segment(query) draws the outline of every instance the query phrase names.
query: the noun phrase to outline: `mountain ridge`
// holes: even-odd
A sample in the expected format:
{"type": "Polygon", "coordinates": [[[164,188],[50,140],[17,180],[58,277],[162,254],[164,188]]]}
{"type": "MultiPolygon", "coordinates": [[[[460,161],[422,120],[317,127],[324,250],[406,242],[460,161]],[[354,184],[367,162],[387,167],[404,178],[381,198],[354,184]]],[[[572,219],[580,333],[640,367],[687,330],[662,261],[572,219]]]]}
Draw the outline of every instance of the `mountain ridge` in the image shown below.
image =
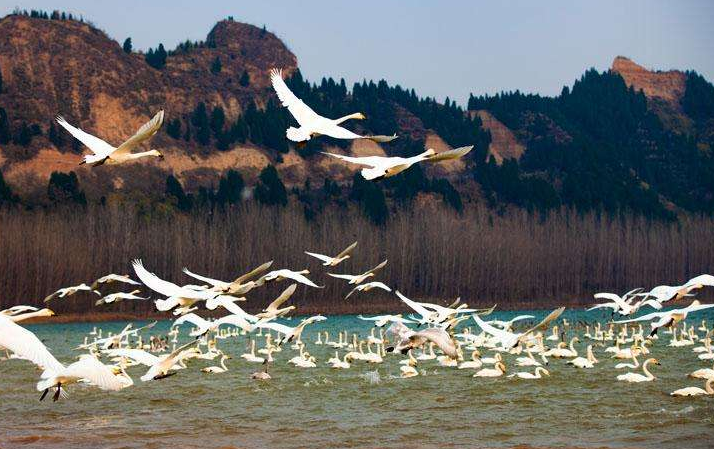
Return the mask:
{"type": "MultiPolygon", "coordinates": [[[[0,70],[5,88],[0,92],[0,107],[5,108],[12,139],[0,145],[0,167],[9,184],[25,197],[42,196],[51,172],[74,170],[90,199],[115,192],[152,191],[169,173],[177,176],[188,191],[215,186],[219,175],[236,168],[251,185],[265,166],[274,165],[288,188],[328,179],[346,185],[353,177],[356,168],[318,155],[319,151],[347,152],[357,155],[412,155],[426,144],[440,151],[461,145],[476,144],[476,150],[462,161],[419,168],[420,176],[450,179],[466,197],[526,206],[553,207],[559,204],[677,211],[681,205],[688,209],[710,210],[714,195],[706,177],[711,169],[712,125],[705,114],[695,120],[685,107],[695,74],[680,71],[652,72],[621,56],[615,57],[611,70],[601,73],[591,70],[555,98],[516,93],[470,98],[467,111],[448,101],[440,103],[384,81],[357,84],[351,89],[331,79],[312,84],[302,79],[295,56],[280,39],[266,30],[230,19],[217,22],[203,42],[183,44],[168,53],[160,69],[149,64],[147,54],[128,53],[101,31],[84,22],[27,17],[21,14],[0,18],[0,70]],[[369,119],[349,124],[357,132],[384,134],[397,132],[401,139],[383,146],[365,142],[345,143],[322,138],[299,150],[284,140],[284,129],[294,121],[276,102],[267,74],[271,67],[281,67],[292,90],[319,113],[337,116],[362,110],[369,119]],[[115,144],[127,137],[159,108],[167,110],[167,122],[151,144],[167,154],[165,162],[152,161],[121,167],[91,169],[76,166],[84,148],[53,125],[52,116],[61,112],[70,122],[115,144]],[[577,193],[583,177],[599,171],[609,188],[587,184],[587,197],[577,193]],[[680,178],[693,165],[697,178],[670,188],[664,178],[668,172],[680,178]],[[614,131],[602,131],[601,121],[619,114],[621,119],[602,122],[614,131]],[[614,151],[619,146],[630,148],[624,152],[614,151]],[[608,160],[583,162],[594,157],[608,160]]],[[[381,184],[390,196],[397,195],[394,183],[381,184]]],[[[697,86],[707,92],[711,84],[701,78],[697,86]]],[[[420,180],[409,188],[423,188],[420,180]]]]}

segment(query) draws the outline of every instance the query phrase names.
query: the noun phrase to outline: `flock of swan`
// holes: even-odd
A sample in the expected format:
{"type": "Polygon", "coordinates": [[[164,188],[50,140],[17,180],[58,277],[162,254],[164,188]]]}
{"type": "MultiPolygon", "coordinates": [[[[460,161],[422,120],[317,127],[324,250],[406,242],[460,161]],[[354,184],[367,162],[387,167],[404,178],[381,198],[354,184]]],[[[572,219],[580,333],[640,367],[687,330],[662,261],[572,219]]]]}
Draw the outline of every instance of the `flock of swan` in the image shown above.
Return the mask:
{"type": "MultiPolygon", "coordinates": [[[[651,355],[657,341],[671,335],[668,344],[708,364],[714,363],[711,332],[704,320],[698,328],[686,321],[690,315],[714,306],[694,300],[687,306],[678,306],[703,288],[714,286],[714,275],[702,274],[680,285],[631,290],[622,296],[612,293],[597,293],[594,298],[604,301],[587,310],[610,309],[612,320],[592,324],[572,323],[561,317],[563,306],[552,311],[539,322],[521,323],[536,317],[524,314],[507,321],[488,319],[495,308],[475,309],[457,299],[447,305],[416,301],[376,279],[387,259],[359,274],[326,273],[346,283],[345,301],[375,289],[394,294],[411,313],[358,318],[374,324],[369,337],[339,330],[337,340],[330,340],[329,332],[318,332],[316,341],[303,340],[305,328],[328,319],[322,315],[309,316],[293,326],[288,325],[297,306],[286,305],[300,284],[308,288],[323,288],[310,279],[309,270],[273,269],[271,260],[228,282],[183,269],[193,282],[181,285],[166,280],[149,271],[140,259],[131,262],[137,281],[128,275],[109,274],[91,282],[59,289],[44,299],[45,304],[76,295],[97,296],[96,305],[106,307],[121,301],[147,301],[141,290],[147,289],[161,297],[153,301],[157,311],[171,313],[175,317],[169,332],[164,335],[149,335],[156,323],[136,328],[130,323],[120,333],[104,335],[95,327],[76,348],[76,358],[61,363],[35,334],[20,324],[28,319],[54,316],[53,310],[20,304],[0,312],[0,350],[2,363],[31,363],[40,371],[36,387],[43,400],[50,392],[55,401],[64,396],[68,385],[79,384],[107,391],[118,391],[135,385],[129,371],[139,370],[141,382],[153,382],[172,377],[202,361],[214,364],[199,370],[209,376],[226,373],[234,356],[219,347],[225,339],[247,340],[250,351],[238,356],[245,363],[263,364],[251,377],[261,381],[271,380],[270,363],[287,363],[306,370],[324,363],[336,370],[349,369],[356,364],[382,364],[387,357],[400,357],[398,378],[420,377],[419,366],[432,364],[470,374],[473,378],[495,377],[535,380],[551,377],[552,360],[564,359],[563,369],[592,369],[604,359],[615,359],[616,381],[637,383],[655,381],[654,367],[661,363],[651,355]],[[240,306],[251,292],[267,284],[289,281],[289,286],[255,315],[240,306]],[[308,350],[317,346],[334,348],[334,356],[320,362],[308,350]],[[100,289],[109,284],[127,287],[131,291],[103,294],[100,289]],[[575,345],[588,341],[584,358],[575,345]],[[655,312],[635,316],[646,307],[655,312]],[[650,322],[646,330],[641,322],[650,322]]],[[[287,128],[286,138],[300,144],[323,134],[338,139],[366,139],[387,143],[398,136],[361,136],[341,126],[346,120],[366,118],[359,112],[335,120],[320,116],[291,92],[276,68],[269,75],[276,94],[300,126],[287,128]]],[[[57,122],[92,151],[82,162],[92,165],[118,164],[146,157],[164,157],[158,150],[133,152],[157,133],[165,119],[161,110],[118,148],[73,126],[58,115],[57,122]]],[[[462,157],[472,149],[471,145],[439,153],[431,149],[412,157],[355,157],[326,153],[332,157],[362,166],[361,175],[371,181],[395,175],[420,162],[435,162],[462,157]]],[[[707,381],[703,389],[692,385],[670,393],[675,396],[714,395],[714,366],[689,373],[690,377],[707,381]]],[[[306,256],[318,259],[329,272],[348,259],[357,246],[356,241],[333,256],[306,251],[306,256]]]]}
{"type": "MultiPolygon", "coordinates": [[[[353,140],[366,139],[381,143],[386,143],[398,138],[396,134],[389,136],[376,135],[364,136],[355,133],[341,126],[346,120],[362,120],[366,118],[363,113],[358,112],[336,119],[332,119],[321,116],[315,112],[292,92],[284,81],[281,69],[271,69],[270,76],[272,85],[282,105],[287,108],[300,127],[289,127],[286,131],[286,138],[302,146],[312,138],[324,135],[337,139],[353,140]]],[[[70,124],[61,115],[56,117],[57,123],[91,150],[91,154],[85,155],[81,163],[96,166],[106,164],[112,165],[124,163],[147,157],[163,158],[164,154],[157,150],[151,150],[140,152],[132,152],[141,145],[148,142],[160,129],[164,120],[164,111],[162,110],[146,123],[130,138],[117,147],[70,124]]],[[[413,165],[422,162],[435,162],[461,158],[472,150],[473,146],[465,146],[437,153],[433,148],[413,157],[389,157],[377,156],[353,157],[330,153],[323,154],[354,164],[365,166],[360,172],[366,180],[378,180],[399,174],[413,165]]]]}
{"type": "MultiPolygon", "coordinates": [[[[485,309],[471,308],[459,298],[447,305],[415,301],[395,289],[394,294],[411,313],[358,318],[374,324],[368,337],[342,329],[332,341],[327,331],[320,331],[312,342],[303,336],[306,327],[328,319],[322,314],[304,318],[295,326],[288,325],[297,306],[286,305],[300,284],[308,288],[323,288],[308,278],[309,270],[272,269],[272,260],[229,282],[183,270],[183,274],[200,283],[175,284],[148,271],[141,260],[131,262],[137,281],[126,275],[109,274],[91,283],[62,288],[45,298],[46,304],[79,294],[100,296],[96,304],[106,307],[123,300],[145,301],[150,298],[138,295],[140,285],[161,296],[153,301],[157,310],[175,315],[168,334],[147,336],[156,322],[135,329],[131,323],[118,333],[105,335],[96,326],[76,349],[79,353],[74,361],[62,364],[32,332],[18,324],[28,319],[55,315],[51,310],[21,304],[0,312],[0,349],[5,351],[4,363],[14,360],[31,362],[41,372],[36,386],[43,400],[51,391],[54,401],[66,394],[67,385],[80,384],[114,392],[135,385],[128,371],[141,368],[141,382],[157,381],[176,375],[199,361],[213,361],[213,365],[201,367],[200,371],[212,376],[227,372],[233,355],[219,347],[226,338],[245,342],[251,349],[238,357],[246,363],[263,364],[251,377],[263,381],[270,380],[269,363],[288,363],[297,368],[313,368],[323,363],[336,370],[350,369],[355,364],[381,364],[388,357],[400,357],[398,377],[408,378],[420,376],[419,366],[427,363],[470,373],[472,377],[506,377],[533,381],[551,376],[554,360],[563,360],[560,365],[569,369],[592,369],[604,359],[615,359],[616,381],[638,383],[656,380],[653,368],[661,363],[652,354],[656,342],[669,333],[668,346],[687,352],[708,365],[714,362],[714,350],[711,343],[712,331],[703,319],[699,328],[685,321],[689,315],[714,306],[694,300],[688,306],[663,309],[667,302],[679,302],[694,295],[697,290],[714,285],[714,276],[706,274],[696,277],[679,286],[658,286],[646,292],[639,288],[621,296],[600,292],[594,297],[611,301],[596,305],[593,309],[612,308],[612,321],[574,324],[561,317],[565,307],[555,309],[535,325],[533,315],[520,315],[508,321],[487,319],[497,306],[485,309]],[[248,293],[267,284],[288,280],[290,284],[258,313],[252,314],[240,307],[248,293]],[[334,356],[322,362],[309,352],[311,347],[334,348],[334,356]],[[126,285],[132,292],[103,294],[100,290],[107,284],[126,285]],[[658,311],[631,318],[632,310],[650,306],[658,311]],[[584,357],[575,344],[588,341],[584,357]],[[203,318],[207,311],[218,318],[203,318]],[[650,321],[649,330],[641,324],[650,321]],[[510,372],[508,366],[521,370],[510,372]]],[[[347,297],[364,294],[374,287],[392,293],[392,288],[379,281],[369,281],[387,264],[386,260],[358,275],[327,272],[329,276],[345,281],[347,297]]],[[[703,388],[691,385],[671,392],[673,396],[714,395],[714,366],[697,369],[688,376],[706,381],[703,388]]],[[[356,241],[334,256],[305,251],[307,257],[317,258],[331,272],[357,248],[356,241]]]]}

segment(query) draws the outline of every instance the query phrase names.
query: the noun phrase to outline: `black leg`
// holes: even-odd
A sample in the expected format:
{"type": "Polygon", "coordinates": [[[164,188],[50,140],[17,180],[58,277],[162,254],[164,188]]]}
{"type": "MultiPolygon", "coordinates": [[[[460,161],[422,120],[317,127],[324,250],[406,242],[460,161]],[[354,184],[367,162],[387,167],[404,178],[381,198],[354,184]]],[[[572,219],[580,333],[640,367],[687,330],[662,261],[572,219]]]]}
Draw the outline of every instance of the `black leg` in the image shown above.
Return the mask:
{"type": "Polygon", "coordinates": [[[47,395],[49,391],[49,387],[47,390],[46,388],[40,397],[39,401],[43,401],[47,395]]]}
{"type": "Polygon", "coordinates": [[[57,390],[54,395],[53,398],[53,402],[55,402],[59,399],[61,392],[61,384],[58,384],[57,386],[57,390]]]}

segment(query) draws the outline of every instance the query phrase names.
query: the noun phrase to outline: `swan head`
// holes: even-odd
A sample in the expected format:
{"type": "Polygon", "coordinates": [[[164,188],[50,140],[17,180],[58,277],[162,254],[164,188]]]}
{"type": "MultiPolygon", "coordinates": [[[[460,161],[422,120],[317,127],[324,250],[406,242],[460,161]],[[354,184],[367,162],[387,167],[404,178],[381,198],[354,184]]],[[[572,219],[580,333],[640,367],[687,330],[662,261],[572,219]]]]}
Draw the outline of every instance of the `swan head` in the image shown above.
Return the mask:
{"type": "Polygon", "coordinates": [[[506,367],[504,363],[500,362],[499,362],[494,366],[502,372],[505,373],[506,371],[506,367]]]}
{"type": "Polygon", "coordinates": [[[146,153],[147,155],[156,157],[160,159],[164,159],[164,154],[157,150],[151,150],[146,153]]]}
{"type": "Polygon", "coordinates": [[[360,112],[353,114],[352,118],[359,120],[365,120],[366,118],[366,116],[362,113],[360,112]]]}

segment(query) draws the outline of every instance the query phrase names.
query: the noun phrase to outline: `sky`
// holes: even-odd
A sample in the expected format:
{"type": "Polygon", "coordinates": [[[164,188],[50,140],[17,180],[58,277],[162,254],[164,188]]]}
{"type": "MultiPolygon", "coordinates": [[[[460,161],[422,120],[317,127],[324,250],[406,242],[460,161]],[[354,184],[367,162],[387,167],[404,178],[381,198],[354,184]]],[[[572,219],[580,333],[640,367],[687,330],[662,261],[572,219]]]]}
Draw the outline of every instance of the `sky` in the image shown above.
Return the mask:
{"type": "Polygon", "coordinates": [[[62,10],[81,15],[120,42],[130,35],[136,49],[155,47],[160,41],[168,49],[185,40],[203,40],[217,20],[232,16],[236,20],[266,27],[280,37],[297,56],[300,69],[309,80],[318,81],[324,76],[344,78],[350,85],[356,81],[386,79],[389,83],[415,89],[419,95],[454,100],[464,105],[470,93],[481,94],[512,90],[555,95],[593,66],[601,71],[609,68],[615,55],[623,55],[650,69],[694,69],[710,80],[714,80],[714,1],[619,0],[579,1],[488,1],[364,0],[358,2],[311,0],[287,1],[265,0],[232,0],[151,2],[134,0],[103,2],[93,0],[35,1],[1,0],[0,14],[10,13],[16,6],[22,9],[62,10]]]}

